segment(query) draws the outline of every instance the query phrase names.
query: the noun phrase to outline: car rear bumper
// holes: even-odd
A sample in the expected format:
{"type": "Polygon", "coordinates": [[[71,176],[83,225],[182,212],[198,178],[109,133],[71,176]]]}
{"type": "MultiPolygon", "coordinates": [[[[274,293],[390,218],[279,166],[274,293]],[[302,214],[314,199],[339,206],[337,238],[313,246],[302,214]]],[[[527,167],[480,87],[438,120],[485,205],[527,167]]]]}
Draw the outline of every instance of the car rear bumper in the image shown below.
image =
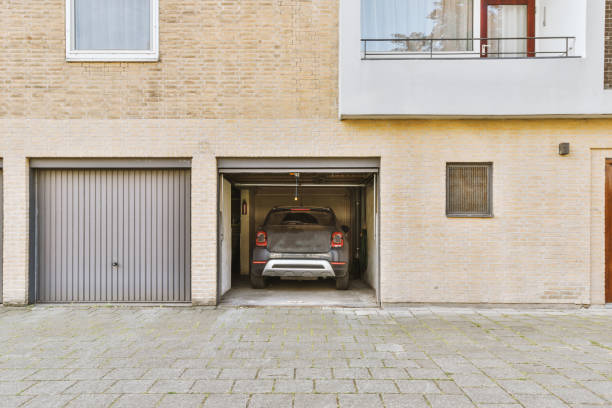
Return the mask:
{"type": "Polygon", "coordinates": [[[331,262],[327,260],[315,259],[271,259],[264,263],[260,262],[253,264],[254,272],[266,277],[307,278],[335,278],[343,276],[347,273],[347,264],[343,262],[331,262]]]}
{"type": "Polygon", "coordinates": [[[270,277],[282,277],[305,278],[334,278],[336,275],[329,261],[325,260],[308,259],[304,260],[284,259],[271,259],[266,263],[261,276],[270,277]]]}

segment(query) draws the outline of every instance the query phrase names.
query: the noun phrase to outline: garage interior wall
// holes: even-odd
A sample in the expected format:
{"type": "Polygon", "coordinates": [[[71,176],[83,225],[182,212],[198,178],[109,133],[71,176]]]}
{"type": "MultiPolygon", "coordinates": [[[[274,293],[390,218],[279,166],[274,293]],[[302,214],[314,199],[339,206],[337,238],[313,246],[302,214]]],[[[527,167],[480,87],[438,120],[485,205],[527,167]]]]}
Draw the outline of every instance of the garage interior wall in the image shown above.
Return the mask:
{"type": "Polygon", "coordinates": [[[35,169],[36,240],[36,302],[186,302],[191,300],[191,223],[190,171],[186,169],[35,169]]]}
{"type": "Polygon", "coordinates": [[[219,221],[220,234],[219,238],[222,256],[220,260],[221,264],[221,270],[224,271],[221,275],[220,284],[220,292],[221,296],[231,289],[232,242],[231,213],[232,205],[231,207],[232,189],[231,183],[222,176],[220,181],[221,187],[220,195],[221,199],[220,208],[219,221]]]}
{"type": "Polygon", "coordinates": [[[376,222],[377,217],[376,192],[374,181],[366,186],[365,195],[365,208],[367,239],[367,266],[363,278],[368,285],[374,288],[379,288],[378,258],[378,248],[376,238],[377,234],[375,232],[377,227],[376,222]]]}

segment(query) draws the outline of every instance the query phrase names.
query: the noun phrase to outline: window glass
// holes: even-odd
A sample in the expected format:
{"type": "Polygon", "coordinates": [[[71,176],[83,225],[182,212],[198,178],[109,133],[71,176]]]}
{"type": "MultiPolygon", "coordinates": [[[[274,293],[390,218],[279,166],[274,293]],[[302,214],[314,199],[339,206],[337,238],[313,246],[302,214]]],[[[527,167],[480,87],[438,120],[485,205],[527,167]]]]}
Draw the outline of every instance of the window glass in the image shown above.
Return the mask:
{"type": "Polygon", "coordinates": [[[527,50],[527,40],[520,40],[515,38],[523,38],[527,37],[527,19],[528,11],[526,5],[490,5],[487,9],[487,22],[488,32],[487,37],[492,39],[488,41],[489,45],[489,56],[502,58],[507,57],[525,57],[527,50]]]}
{"type": "Polygon", "coordinates": [[[334,225],[334,214],[326,211],[313,211],[309,212],[280,210],[281,211],[274,211],[269,214],[265,222],[265,225],[270,225],[274,226],[283,225],[317,225],[330,226],[334,225]]]}
{"type": "Polygon", "coordinates": [[[74,0],[74,50],[150,50],[150,0],[74,0]]]}
{"type": "Polygon", "coordinates": [[[368,42],[368,51],[415,51],[427,52],[431,50],[432,42],[419,39],[432,38],[442,39],[446,38],[466,40],[460,40],[434,41],[433,46],[433,51],[470,51],[474,44],[466,39],[473,37],[473,0],[361,0],[361,23],[362,39],[394,39],[393,41],[375,42],[368,42]],[[412,41],[402,41],[402,39],[411,39],[412,41]]]}

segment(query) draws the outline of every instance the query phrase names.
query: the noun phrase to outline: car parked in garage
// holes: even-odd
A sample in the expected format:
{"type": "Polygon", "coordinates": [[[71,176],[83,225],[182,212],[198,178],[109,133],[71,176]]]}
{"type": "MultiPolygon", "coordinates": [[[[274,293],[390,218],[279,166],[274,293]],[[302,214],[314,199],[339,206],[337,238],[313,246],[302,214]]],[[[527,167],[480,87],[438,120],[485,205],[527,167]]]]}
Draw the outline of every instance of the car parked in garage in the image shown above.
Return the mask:
{"type": "Polygon", "coordinates": [[[283,207],[275,207],[270,210],[265,219],[263,226],[257,228],[250,272],[250,280],[253,288],[265,288],[267,278],[274,277],[297,279],[311,279],[324,278],[335,279],[337,289],[346,290],[349,284],[350,248],[346,236],[349,232],[348,226],[339,226],[336,216],[331,208],[283,207]]]}

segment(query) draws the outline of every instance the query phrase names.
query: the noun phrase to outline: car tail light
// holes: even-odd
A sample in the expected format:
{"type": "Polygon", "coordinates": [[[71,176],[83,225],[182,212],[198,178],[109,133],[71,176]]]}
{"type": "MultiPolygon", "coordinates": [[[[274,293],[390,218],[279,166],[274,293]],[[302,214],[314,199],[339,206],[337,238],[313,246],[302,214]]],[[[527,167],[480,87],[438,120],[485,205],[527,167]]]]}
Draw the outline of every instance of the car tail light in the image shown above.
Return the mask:
{"type": "Polygon", "coordinates": [[[267,235],[265,231],[258,231],[256,234],[256,246],[261,247],[266,247],[267,245],[267,235]]]}
{"type": "Polygon", "coordinates": [[[342,232],[335,232],[332,234],[331,241],[331,247],[334,248],[342,248],[344,243],[344,237],[342,232]]]}

